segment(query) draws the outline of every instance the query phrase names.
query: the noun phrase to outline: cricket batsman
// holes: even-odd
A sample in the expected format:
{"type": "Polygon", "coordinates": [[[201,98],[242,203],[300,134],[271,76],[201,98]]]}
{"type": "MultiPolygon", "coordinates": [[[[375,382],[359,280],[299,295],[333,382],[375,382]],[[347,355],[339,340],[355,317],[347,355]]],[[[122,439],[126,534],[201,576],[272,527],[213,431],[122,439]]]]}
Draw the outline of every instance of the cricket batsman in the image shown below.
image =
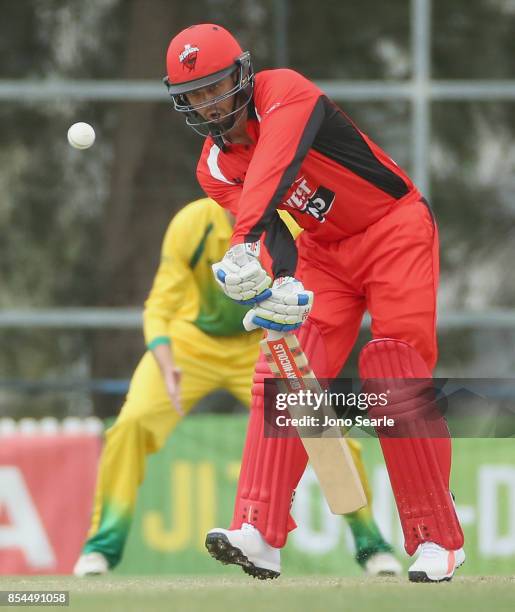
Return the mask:
{"type": "MultiPolygon", "coordinates": [[[[371,313],[373,339],[360,354],[360,376],[364,379],[429,379],[437,358],[436,331],[436,299],[439,269],[437,228],[429,206],[407,174],[313,83],[290,69],[265,70],[254,75],[250,56],[227,30],[213,23],[188,27],[173,38],[167,50],[165,83],[174,105],[192,129],[206,137],[197,169],[198,181],[206,193],[235,216],[230,248],[213,268],[217,281],[228,297],[252,307],[245,317],[246,329],[255,326],[278,331],[295,331],[317,377],[332,378],[341,370],[355,342],[364,312],[371,313]],[[289,211],[304,230],[295,243],[278,213],[280,209],[289,211]],[[264,271],[259,258],[260,248],[272,259],[272,278],[264,271]]],[[[207,534],[206,547],[220,562],[239,564],[245,572],[262,579],[278,577],[280,570],[280,551],[295,524],[290,514],[291,497],[306,465],[307,455],[299,438],[268,438],[263,435],[264,379],[272,374],[261,355],[254,372],[250,415],[231,529],[214,529],[207,534]]],[[[450,580],[464,560],[463,536],[449,488],[451,441],[442,418],[433,427],[412,437],[391,437],[378,433],[404,533],[406,553],[418,556],[408,571],[411,582],[450,580]]],[[[412,403],[407,417],[413,426],[421,425],[424,406],[412,403]]],[[[402,392],[391,399],[391,410],[402,410],[402,392]]]]}
{"type": "MultiPolygon", "coordinates": [[[[180,420],[201,399],[215,389],[225,388],[246,406],[250,405],[252,376],[258,354],[261,331],[246,333],[242,325],[242,316],[248,310],[227,297],[219,289],[211,272],[211,263],[221,260],[229,246],[234,217],[210,199],[204,198],[188,204],[171,221],[163,241],[160,264],[144,309],[144,333],[148,350],[134,372],[126,400],[115,423],[107,432],[99,468],[91,527],[81,555],[73,571],[78,576],[106,573],[120,562],[134,512],[138,488],[144,477],[146,456],[159,450],[180,420]]],[[[356,559],[368,575],[399,573],[401,569],[389,544],[385,542],[368,507],[346,516],[356,544],[356,559]]],[[[358,443],[350,440],[353,457],[369,500],[370,493],[358,443]]],[[[301,231],[292,219],[284,215],[296,235],[301,231]]]]}

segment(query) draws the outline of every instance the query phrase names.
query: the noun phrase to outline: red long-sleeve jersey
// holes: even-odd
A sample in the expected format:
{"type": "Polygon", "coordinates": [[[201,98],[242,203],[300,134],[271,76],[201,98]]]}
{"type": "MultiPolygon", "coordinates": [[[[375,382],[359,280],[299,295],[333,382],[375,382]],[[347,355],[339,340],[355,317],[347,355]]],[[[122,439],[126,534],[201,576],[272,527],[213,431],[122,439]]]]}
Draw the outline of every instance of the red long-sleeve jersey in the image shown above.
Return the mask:
{"type": "Polygon", "coordinates": [[[385,215],[397,201],[404,198],[417,201],[421,196],[406,173],[378,146],[356,127],[353,122],[310,81],[289,68],[259,72],[255,78],[254,93],[246,128],[254,143],[249,145],[216,142],[210,137],[206,138],[197,169],[199,183],[207,194],[237,216],[231,244],[257,241],[265,231],[265,244],[272,258],[274,275],[294,275],[296,263],[296,250],[289,233],[282,226],[277,209],[286,209],[315,240],[325,242],[336,241],[361,232],[385,215]]]}

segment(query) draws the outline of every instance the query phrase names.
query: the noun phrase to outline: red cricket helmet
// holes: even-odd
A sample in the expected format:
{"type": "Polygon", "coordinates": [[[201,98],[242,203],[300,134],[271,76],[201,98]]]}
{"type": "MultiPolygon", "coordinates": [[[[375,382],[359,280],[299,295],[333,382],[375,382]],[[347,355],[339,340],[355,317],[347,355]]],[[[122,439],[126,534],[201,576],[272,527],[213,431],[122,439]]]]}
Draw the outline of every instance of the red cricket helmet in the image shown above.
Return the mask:
{"type": "Polygon", "coordinates": [[[166,58],[167,72],[164,82],[173,101],[175,110],[186,114],[186,123],[201,135],[220,136],[231,129],[252,97],[254,76],[249,53],[243,51],[236,39],[226,29],[214,24],[199,24],[188,27],[173,38],[169,45],[166,58]],[[224,94],[197,105],[189,104],[187,93],[212,85],[234,74],[234,87],[224,94]],[[213,105],[234,95],[234,102],[232,111],[215,120],[205,120],[198,111],[213,105]]]}

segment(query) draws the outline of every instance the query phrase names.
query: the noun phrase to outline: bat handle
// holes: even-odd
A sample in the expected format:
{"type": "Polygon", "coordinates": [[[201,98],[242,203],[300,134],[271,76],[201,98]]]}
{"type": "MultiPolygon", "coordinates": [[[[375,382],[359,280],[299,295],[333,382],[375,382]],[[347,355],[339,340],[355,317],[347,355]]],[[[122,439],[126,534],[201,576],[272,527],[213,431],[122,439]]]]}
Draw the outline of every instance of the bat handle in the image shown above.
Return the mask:
{"type": "MultiPolygon", "coordinates": [[[[243,320],[243,325],[246,331],[252,331],[260,328],[259,326],[253,323],[252,319],[253,315],[252,311],[248,311],[243,320]]],[[[270,330],[266,330],[267,334],[266,339],[269,341],[275,341],[279,340],[293,332],[289,332],[270,330]]]]}
{"type": "Polygon", "coordinates": [[[267,340],[272,341],[276,341],[281,339],[289,333],[292,333],[290,332],[284,332],[272,330],[267,330],[267,340]]]}
{"type": "MultiPolygon", "coordinates": [[[[249,332],[260,328],[260,326],[254,324],[252,320],[253,316],[253,312],[249,310],[243,319],[243,325],[245,330],[249,332]]],[[[284,332],[272,330],[267,330],[267,335],[266,339],[270,341],[276,341],[293,332],[284,332]]]]}

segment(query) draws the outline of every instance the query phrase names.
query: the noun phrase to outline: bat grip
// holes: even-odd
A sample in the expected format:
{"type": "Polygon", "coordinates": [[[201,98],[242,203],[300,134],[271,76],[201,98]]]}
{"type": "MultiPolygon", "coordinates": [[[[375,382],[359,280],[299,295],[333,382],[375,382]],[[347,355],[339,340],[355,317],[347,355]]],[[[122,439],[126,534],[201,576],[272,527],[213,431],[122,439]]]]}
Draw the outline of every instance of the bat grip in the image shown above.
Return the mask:
{"type": "Polygon", "coordinates": [[[267,330],[267,340],[272,341],[280,340],[281,339],[289,333],[292,333],[290,332],[284,332],[272,330],[267,330]]]}

